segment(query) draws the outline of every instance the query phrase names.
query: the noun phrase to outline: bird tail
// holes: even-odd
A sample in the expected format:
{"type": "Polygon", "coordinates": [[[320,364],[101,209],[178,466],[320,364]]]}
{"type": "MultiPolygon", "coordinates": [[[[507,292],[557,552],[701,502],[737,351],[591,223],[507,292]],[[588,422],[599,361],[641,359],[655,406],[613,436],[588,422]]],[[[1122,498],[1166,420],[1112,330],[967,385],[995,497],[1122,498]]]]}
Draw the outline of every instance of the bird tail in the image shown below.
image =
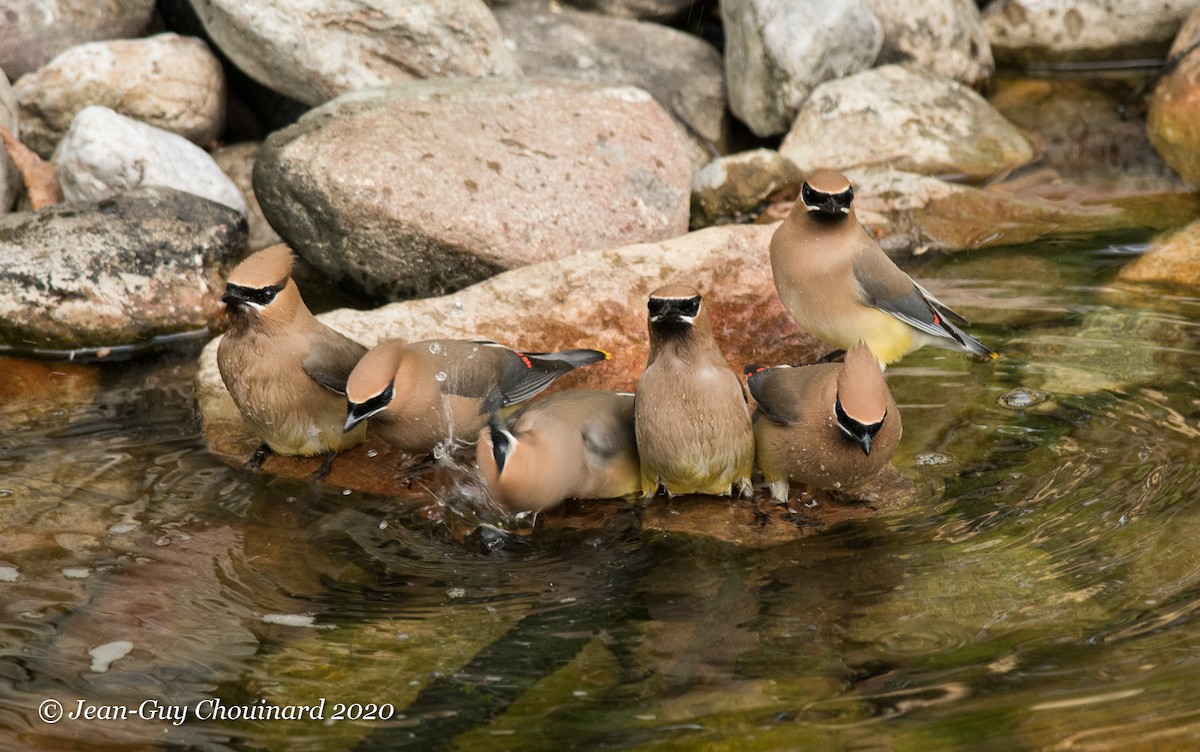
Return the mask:
{"type": "Polygon", "coordinates": [[[585,365],[610,359],[611,355],[606,351],[595,349],[574,349],[557,352],[539,353],[523,353],[532,360],[554,366],[561,364],[568,364],[571,369],[585,365]]]}
{"type": "Polygon", "coordinates": [[[943,319],[942,326],[951,331],[962,346],[971,354],[983,360],[994,360],[999,357],[998,353],[990,349],[979,340],[964,332],[957,326],[947,320],[943,319]]]}

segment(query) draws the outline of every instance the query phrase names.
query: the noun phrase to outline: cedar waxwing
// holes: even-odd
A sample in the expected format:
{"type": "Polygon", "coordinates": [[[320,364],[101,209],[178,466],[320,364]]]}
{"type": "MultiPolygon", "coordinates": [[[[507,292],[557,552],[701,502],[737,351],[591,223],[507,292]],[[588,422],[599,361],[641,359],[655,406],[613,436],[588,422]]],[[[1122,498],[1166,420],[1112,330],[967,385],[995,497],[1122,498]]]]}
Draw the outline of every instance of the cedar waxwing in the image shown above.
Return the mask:
{"type": "Polygon", "coordinates": [[[522,353],[490,341],[434,340],[409,343],[398,339],[387,339],[370,350],[353,370],[347,382],[348,411],[344,406],[342,415],[345,431],[353,430],[369,417],[372,432],[393,446],[413,454],[428,454],[447,439],[473,445],[493,410],[521,403],[547,388],[554,380],[579,366],[607,359],[609,354],[599,350],[583,349],[551,353],[522,353]]]}
{"type": "Polygon", "coordinates": [[[749,493],[754,451],[750,411],[738,376],[729,368],[715,341],[708,316],[697,290],[681,285],[669,285],[652,292],[648,300],[650,353],[647,367],[638,382],[635,394],[635,429],[641,464],[641,487],[644,496],[653,496],[662,485],[669,495],[696,493],[727,495],[735,482],[742,493],[749,493]]]}
{"type": "Polygon", "coordinates": [[[343,432],[346,409],[345,391],[347,378],[367,349],[316,320],[303,301],[291,275],[295,256],[285,244],[278,244],[259,251],[246,258],[230,273],[222,300],[228,307],[230,325],[217,350],[219,374],[240,412],[263,442],[247,467],[260,466],[268,450],[287,455],[330,455],[317,475],[326,473],[334,454],[364,441],[366,428],[347,433],[343,432]]]}
{"type": "Polygon", "coordinates": [[[476,459],[492,499],[513,511],[543,511],[568,498],[599,499],[634,495],[640,492],[640,471],[634,427],[634,394],[595,390],[565,390],[526,405],[507,422],[494,413],[487,426],[481,431],[476,449],[476,459]]]}
{"type": "Polygon", "coordinates": [[[906,354],[927,344],[963,350],[989,360],[998,355],[958,327],[969,323],[938,300],[897,267],[859,223],[852,204],[853,188],[844,175],[823,169],[812,174],[801,187],[800,196],[786,219],[775,232],[769,248],[775,285],[784,306],[799,325],[835,348],[846,350],[861,339],[884,365],[897,361],[906,354]]]}
{"type": "Polygon", "coordinates": [[[753,419],[757,462],[776,500],[787,501],[790,480],[813,489],[853,488],[870,478],[886,465],[898,446],[902,431],[901,416],[876,359],[862,340],[849,350],[843,362],[790,367],[747,368],[748,386],[759,407],[753,419]]]}

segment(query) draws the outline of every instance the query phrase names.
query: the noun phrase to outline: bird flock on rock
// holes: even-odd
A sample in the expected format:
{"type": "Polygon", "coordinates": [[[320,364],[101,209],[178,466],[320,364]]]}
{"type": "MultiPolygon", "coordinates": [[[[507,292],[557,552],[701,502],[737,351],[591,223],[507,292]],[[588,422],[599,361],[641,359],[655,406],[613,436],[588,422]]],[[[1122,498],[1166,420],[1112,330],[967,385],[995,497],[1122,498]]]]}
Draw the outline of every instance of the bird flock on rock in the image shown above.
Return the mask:
{"type": "Polygon", "coordinates": [[[471,450],[491,499],[512,511],[542,511],[568,499],[691,494],[748,495],[756,466],[776,500],[787,501],[793,483],[807,490],[852,490],[874,476],[893,456],[902,435],[901,415],[884,379],[885,367],[926,344],[957,349],[986,360],[997,354],[960,329],[968,323],[896,266],[856,219],[851,182],[837,172],[822,169],[808,177],[790,214],[771,237],[770,254],[774,282],[782,304],[799,325],[836,349],[820,363],[800,366],[746,366],[744,381],[729,367],[718,346],[701,293],[676,283],[657,288],[647,299],[650,358],[633,394],[599,390],[566,390],[529,402],[559,377],[581,366],[607,359],[608,353],[587,348],[545,353],[520,352],[494,342],[445,339],[415,342],[387,339],[369,350],[317,320],[305,305],[291,276],[295,256],[285,244],[251,254],[230,273],[224,295],[231,324],[216,352],[220,375],[240,412],[262,443],[246,466],[258,467],[269,453],[326,457],[317,477],[325,477],[336,454],[365,441],[368,432],[408,454],[427,455],[442,447],[471,450]]]}

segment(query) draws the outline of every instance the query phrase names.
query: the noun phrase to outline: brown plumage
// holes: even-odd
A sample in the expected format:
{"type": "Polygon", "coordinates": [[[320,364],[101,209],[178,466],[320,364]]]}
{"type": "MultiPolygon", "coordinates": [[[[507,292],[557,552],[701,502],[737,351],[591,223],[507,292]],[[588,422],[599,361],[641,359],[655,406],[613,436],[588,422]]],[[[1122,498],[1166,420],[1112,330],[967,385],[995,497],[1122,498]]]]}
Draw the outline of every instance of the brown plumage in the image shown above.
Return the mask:
{"type": "Polygon", "coordinates": [[[370,350],[350,375],[347,385],[349,411],[343,415],[346,430],[352,430],[370,417],[370,430],[388,443],[404,451],[417,454],[433,452],[438,445],[449,440],[449,448],[474,444],[491,410],[514,405],[536,395],[561,376],[579,366],[608,358],[604,351],[580,349],[553,353],[521,353],[489,341],[431,340],[410,343],[390,338],[370,350]]]}
{"type": "Polygon", "coordinates": [[[749,493],[754,451],[750,413],[739,378],[728,366],[715,341],[708,315],[696,290],[682,285],[668,285],[653,292],[648,300],[650,352],[648,364],[636,387],[635,418],[637,444],[641,462],[641,485],[644,496],[652,496],[662,485],[669,495],[696,493],[727,495],[735,483],[742,493],[749,493]]]}
{"type": "Polygon", "coordinates": [[[495,415],[481,432],[476,449],[476,460],[493,499],[513,511],[540,511],[553,507],[568,498],[598,499],[628,496],[640,492],[640,471],[633,420],[634,398],[632,394],[590,390],[567,390],[550,395],[525,406],[507,422],[495,415]]]}
{"type": "Polygon", "coordinates": [[[948,308],[896,266],[857,220],[853,206],[853,187],[843,175],[823,169],[812,174],[803,185],[795,206],[771,238],[770,253],[775,286],[785,307],[800,326],[837,349],[847,349],[862,339],[884,365],[897,361],[906,354],[927,344],[962,350],[985,359],[996,358],[995,353],[959,328],[969,322],[948,308]]]}
{"type": "Polygon", "coordinates": [[[230,327],[218,347],[217,360],[222,379],[245,420],[269,449],[279,454],[312,455],[338,452],[365,440],[365,428],[347,433],[342,431],[346,413],[345,387],[348,376],[367,349],[316,320],[304,303],[291,276],[294,257],[287,245],[278,244],[254,253],[238,265],[229,276],[223,299],[229,310],[230,327]]]}
{"type": "Polygon", "coordinates": [[[777,500],[786,501],[790,482],[798,482],[811,489],[849,489],[858,486],[881,470],[894,454],[902,434],[901,416],[877,361],[865,344],[861,341],[847,352],[844,362],[791,367],[747,368],[749,390],[759,406],[753,417],[757,463],[777,500]]]}

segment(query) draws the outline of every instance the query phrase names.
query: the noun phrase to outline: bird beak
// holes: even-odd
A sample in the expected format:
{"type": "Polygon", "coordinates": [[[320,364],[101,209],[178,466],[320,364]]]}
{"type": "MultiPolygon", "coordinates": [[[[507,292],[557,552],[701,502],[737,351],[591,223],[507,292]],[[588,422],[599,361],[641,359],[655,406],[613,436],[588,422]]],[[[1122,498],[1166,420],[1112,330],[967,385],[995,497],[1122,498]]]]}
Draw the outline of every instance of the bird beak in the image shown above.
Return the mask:
{"type": "Polygon", "coordinates": [[[861,436],[856,436],[857,442],[866,456],[870,455],[873,439],[872,434],[864,432],[861,436]]]}
{"type": "Polygon", "coordinates": [[[236,307],[241,305],[245,305],[248,301],[245,297],[241,295],[237,289],[229,286],[227,286],[225,291],[221,298],[222,302],[231,307],[236,307]]]}
{"type": "Polygon", "coordinates": [[[354,403],[349,403],[347,417],[343,429],[344,434],[349,432],[362,422],[380,411],[384,407],[380,407],[373,409],[365,405],[354,403]]]}

